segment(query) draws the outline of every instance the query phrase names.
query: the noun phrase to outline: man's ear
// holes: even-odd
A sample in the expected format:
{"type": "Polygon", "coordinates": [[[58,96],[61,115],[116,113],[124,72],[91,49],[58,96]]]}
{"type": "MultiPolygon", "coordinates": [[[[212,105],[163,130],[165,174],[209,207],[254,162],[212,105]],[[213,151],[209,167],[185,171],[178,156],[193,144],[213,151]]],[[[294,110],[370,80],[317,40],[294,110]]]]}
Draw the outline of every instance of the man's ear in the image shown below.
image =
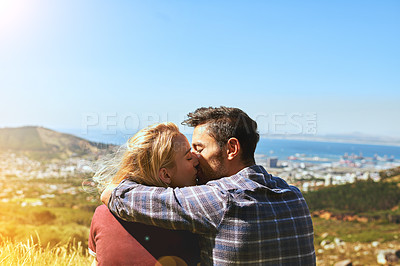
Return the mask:
{"type": "Polygon", "coordinates": [[[169,173],[167,169],[165,168],[161,168],[159,171],[159,177],[162,182],[168,185],[171,183],[171,178],[169,173]]]}
{"type": "Polygon", "coordinates": [[[227,142],[226,148],[227,154],[227,158],[228,160],[232,160],[238,156],[240,151],[240,144],[237,138],[230,138],[227,142]]]}

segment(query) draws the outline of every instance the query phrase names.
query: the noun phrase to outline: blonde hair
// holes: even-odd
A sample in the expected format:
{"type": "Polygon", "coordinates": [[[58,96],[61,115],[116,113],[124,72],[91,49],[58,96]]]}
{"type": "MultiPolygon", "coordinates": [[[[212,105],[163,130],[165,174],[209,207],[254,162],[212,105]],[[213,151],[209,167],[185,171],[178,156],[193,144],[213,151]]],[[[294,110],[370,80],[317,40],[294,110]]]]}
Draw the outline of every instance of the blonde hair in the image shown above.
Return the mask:
{"type": "Polygon", "coordinates": [[[93,178],[98,183],[101,190],[105,188],[109,183],[118,184],[123,180],[128,178],[145,185],[166,187],[167,185],[158,177],[160,168],[173,168],[175,164],[174,137],[181,135],[178,128],[174,123],[168,122],[149,126],[139,131],[132,137],[128,140],[126,144],[119,149],[112,159],[106,159],[101,162],[93,178]]]}

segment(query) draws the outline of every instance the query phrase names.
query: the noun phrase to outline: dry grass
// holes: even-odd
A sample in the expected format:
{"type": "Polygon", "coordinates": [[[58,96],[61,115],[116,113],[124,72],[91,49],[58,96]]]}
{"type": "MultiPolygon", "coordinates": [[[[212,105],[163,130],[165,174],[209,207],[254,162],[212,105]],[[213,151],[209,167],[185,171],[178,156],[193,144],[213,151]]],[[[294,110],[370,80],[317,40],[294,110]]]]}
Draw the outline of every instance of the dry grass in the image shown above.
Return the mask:
{"type": "Polygon", "coordinates": [[[88,255],[86,250],[84,250],[80,242],[76,245],[58,245],[52,248],[48,245],[45,247],[41,246],[40,242],[35,244],[32,237],[24,242],[15,242],[8,239],[0,238],[0,265],[28,265],[32,266],[53,265],[91,265],[93,258],[88,255]]]}

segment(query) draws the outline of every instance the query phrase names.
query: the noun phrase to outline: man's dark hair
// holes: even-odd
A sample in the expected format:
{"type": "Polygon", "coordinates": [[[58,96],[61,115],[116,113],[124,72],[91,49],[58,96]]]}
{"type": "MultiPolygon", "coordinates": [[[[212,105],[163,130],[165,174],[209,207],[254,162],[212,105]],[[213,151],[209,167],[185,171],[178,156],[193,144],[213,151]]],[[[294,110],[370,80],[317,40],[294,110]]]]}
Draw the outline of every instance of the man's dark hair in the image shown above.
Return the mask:
{"type": "Polygon", "coordinates": [[[222,107],[202,107],[188,114],[188,118],[181,123],[193,127],[201,125],[207,125],[208,133],[216,140],[220,147],[226,144],[229,139],[233,137],[237,138],[241,146],[242,153],[241,158],[244,163],[251,163],[255,162],[254,158],[254,154],[259,137],[257,130],[257,123],[253,120],[244,112],[241,109],[221,106],[222,107]]]}

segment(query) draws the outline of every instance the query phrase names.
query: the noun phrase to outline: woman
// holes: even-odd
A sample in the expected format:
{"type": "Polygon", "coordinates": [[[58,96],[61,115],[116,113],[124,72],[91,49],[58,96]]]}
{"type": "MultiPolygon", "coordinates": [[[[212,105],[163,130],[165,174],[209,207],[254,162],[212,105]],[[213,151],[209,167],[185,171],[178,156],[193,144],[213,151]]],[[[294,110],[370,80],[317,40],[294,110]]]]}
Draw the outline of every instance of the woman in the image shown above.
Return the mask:
{"type": "MultiPolygon", "coordinates": [[[[190,144],[185,136],[181,133],[176,125],[172,123],[161,123],[142,129],[128,140],[125,148],[113,160],[109,160],[94,176],[94,180],[98,182],[103,190],[109,184],[118,184],[123,180],[129,178],[139,183],[152,186],[175,187],[191,186],[196,184],[196,179],[198,160],[191,152],[190,144]]],[[[186,231],[175,231],[142,224],[122,221],[111,213],[103,204],[97,208],[93,217],[90,230],[89,245],[89,252],[95,256],[98,265],[154,265],[158,262],[165,266],[169,261],[174,265],[196,265],[199,261],[199,248],[196,236],[186,231]]]]}

